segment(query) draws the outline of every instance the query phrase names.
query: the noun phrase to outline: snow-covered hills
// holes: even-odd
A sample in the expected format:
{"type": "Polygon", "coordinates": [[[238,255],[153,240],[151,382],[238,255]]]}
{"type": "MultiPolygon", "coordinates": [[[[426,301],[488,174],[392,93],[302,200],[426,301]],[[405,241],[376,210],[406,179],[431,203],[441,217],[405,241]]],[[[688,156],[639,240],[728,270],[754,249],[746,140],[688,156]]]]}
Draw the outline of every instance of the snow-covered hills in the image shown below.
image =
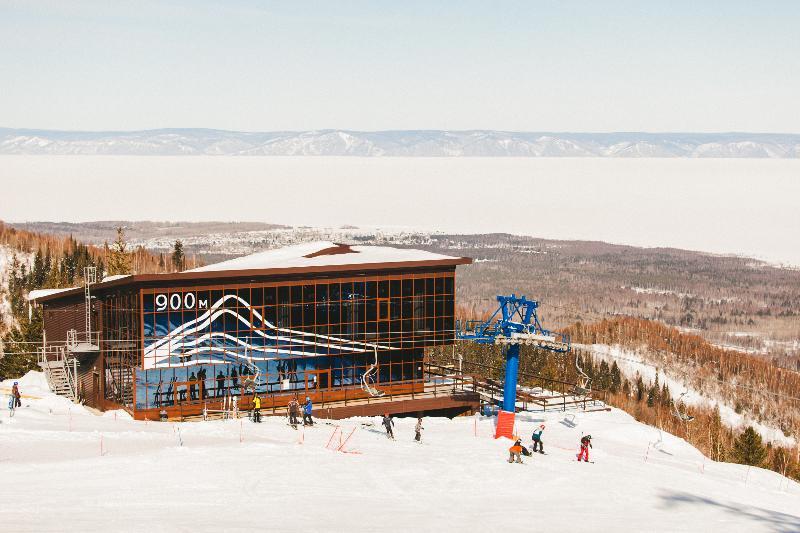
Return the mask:
{"type": "Polygon", "coordinates": [[[800,158],[800,134],[726,133],[581,133],[513,132],[486,130],[456,131],[428,130],[386,131],[367,132],[343,130],[332,130],[272,132],[240,132],[205,129],[165,129],[125,132],[87,132],[0,128],[0,154],[100,155],[222,155],[299,156],[394,156],[453,157],[470,156],[561,157],[693,157],[800,158]]]}
{"type": "MultiPolygon", "coordinates": [[[[485,417],[425,418],[422,444],[413,442],[414,419],[396,419],[396,441],[387,440],[377,419],[353,419],[319,424],[302,432],[291,429],[282,418],[266,417],[263,425],[239,420],[185,423],[135,422],[123,411],[97,415],[49,392],[40,373],[31,373],[20,380],[24,404],[11,419],[4,408],[0,425],[0,475],[10,494],[0,509],[0,521],[12,531],[93,531],[101,528],[119,531],[434,531],[545,531],[549,533],[582,531],[721,532],[787,532],[800,530],[800,485],[774,472],[741,465],[709,461],[685,441],[639,423],[622,411],[575,413],[575,427],[563,423],[565,412],[520,413],[517,428],[528,445],[533,428],[544,422],[547,454],[524,458],[525,465],[507,463],[509,440],[492,440],[493,420],[485,417]],[[577,463],[575,447],[583,434],[593,435],[592,464],[577,463]],[[339,424],[345,437],[355,430],[342,453],[325,448],[339,424]]],[[[11,383],[0,383],[3,406],[11,383]]]]}

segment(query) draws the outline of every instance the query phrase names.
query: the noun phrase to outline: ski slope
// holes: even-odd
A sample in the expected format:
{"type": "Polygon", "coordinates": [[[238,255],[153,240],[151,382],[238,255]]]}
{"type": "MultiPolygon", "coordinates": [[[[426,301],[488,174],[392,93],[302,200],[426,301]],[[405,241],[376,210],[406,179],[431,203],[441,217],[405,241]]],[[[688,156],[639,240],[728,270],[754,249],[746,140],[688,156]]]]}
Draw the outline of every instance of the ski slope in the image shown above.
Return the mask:
{"type": "Polygon", "coordinates": [[[638,423],[622,411],[575,413],[575,428],[563,423],[564,413],[518,415],[518,427],[527,442],[534,427],[544,422],[547,456],[524,457],[525,465],[507,464],[508,440],[493,440],[491,418],[425,419],[422,444],[413,443],[414,419],[396,419],[396,441],[388,441],[377,419],[338,420],[345,438],[356,428],[343,453],[325,448],[336,426],[324,422],[305,430],[293,430],[283,419],[266,417],[261,425],[242,420],[184,423],[136,422],[123,412],[94,413],[48,392],[42,374],[30,373],[20,381],[24,404],[11,419],[6,408],[11,381],[0,383],[3,405],[0,428],[0,475],[5,491],[0,520],[8,531],[311,531],[546,531],[670,531],[781,532],[800,531],[800,485],[767,470],[709,461],[685,441],[638,423]],[[583,433],[593,434],[592,464],[575,462],[577,442],[583,433]]]}

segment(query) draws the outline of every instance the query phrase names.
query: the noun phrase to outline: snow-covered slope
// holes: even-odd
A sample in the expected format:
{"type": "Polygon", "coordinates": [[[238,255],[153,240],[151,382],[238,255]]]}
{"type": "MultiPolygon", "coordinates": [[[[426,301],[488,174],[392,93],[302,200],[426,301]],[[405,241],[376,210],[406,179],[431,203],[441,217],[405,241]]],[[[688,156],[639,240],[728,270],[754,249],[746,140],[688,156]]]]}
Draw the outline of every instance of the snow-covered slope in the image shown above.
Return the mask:
{"type": "Polygon", "coordinates": [[[268,418],[259,426],[246,420],[180,424],[132,421],[123,413],[93,414],[47,392],[40,374],[31,373],[22,379],[23,405],[12,419],[3,410],[0,427],[0,477],[8,491],[0,512],[0,521],[14,531],[84,531],[102,529],[118,531],[452,531],[662,531],[787,532],[800,530],[800,486],[770,471],[708,461],[686,442],[638,423],[621,411],[577,413],[575,428],[562,424],[564,413],[520,414],[518,428],[528,441],[532,428],[544,422],[547,455],[525,458],[525,465],[506,463],[509,441],[491,439],[491,418],[425,419],[422,445],[413,442],[413,419],[397,419],[396,441],[387,440],[375,419],[339,420],[345,435],[356,429],[343,454],[325,448],[336,426],[323,423],[299,433],[279,419],[268,418]],[[576,442],[585,432],[593,435],[592,464],[575,462],[576,442]]]}
{"type": "Polygon", "coordinates": [[[456,131],[422,130],[368,132],[341,130],[324,130],[293,132],[265,132],[251,133],[204,129],[170,129],[124,132],[80,132],[0,128],[0,154],[96,155],[101,154],[130,155],[250,155],[273,156],[429,156],[604,157],[720,157],[800,158],[800,135],[784,134],[722,133],[572,133],[512,132],[488,130],[456,131]]]}
{"type": "Polygon", "coordinates": [[[589,351],[600,360],[605,360],[609,365],[616,362],[624,376],[633,381],[638,373],[646,383],[653,381],[658,372],[660,383],[666,383],[674,400],[679,400],[688,405],[699,405],[711,407],[718,406],[721,418],[726,425],[735,429],[743,429],[748,426],[752,426],[766,441],[780,445],[793,447],[797,443],[795,438],[784,435],[780,429],[761,423],[744,413],[737,413],[734,407],[714,397],[709,396],[708,392],[696,390],[689,385],[687,379],[669,372],[669,369],[657,368],[648,362],[637,352],[617,345],[611,346],[602,344],[586,345],[580,345],[575,346],[589,351]],[[685,392],[683,398],[679,397],[685,392]]]}

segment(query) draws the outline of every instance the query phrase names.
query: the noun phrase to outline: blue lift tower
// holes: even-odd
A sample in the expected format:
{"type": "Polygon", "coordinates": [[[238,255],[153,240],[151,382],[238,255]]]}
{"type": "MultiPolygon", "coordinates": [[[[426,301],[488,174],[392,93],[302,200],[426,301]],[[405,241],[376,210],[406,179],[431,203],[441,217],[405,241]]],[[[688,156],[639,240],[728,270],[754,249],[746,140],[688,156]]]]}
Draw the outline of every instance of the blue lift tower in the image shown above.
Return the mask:
{"type": "Polygon", "coordinates": [[[524,296],[518,297],[513,294],[509,296],[497,296],[498,308],[486,321],[467,321],[458,323],[456,336],[457,340],[470,341],[482,344],[491,344],[500,345],[504,348],[506,361],[502,410],[511,413],[515,413],[520,345],[531,345],[558,353],[570,352],[570,340],[568,335],[556,333],[543,329],[536,311],[539,305],[537,301],[528,299],[524,296]]]}

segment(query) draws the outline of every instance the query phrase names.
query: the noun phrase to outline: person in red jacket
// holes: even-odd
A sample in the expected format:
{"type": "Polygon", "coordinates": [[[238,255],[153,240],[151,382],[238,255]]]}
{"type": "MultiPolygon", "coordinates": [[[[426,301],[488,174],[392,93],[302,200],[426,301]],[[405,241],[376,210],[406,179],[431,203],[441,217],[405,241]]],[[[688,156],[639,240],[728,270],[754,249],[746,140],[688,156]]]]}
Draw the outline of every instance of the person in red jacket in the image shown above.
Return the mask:
{"type": "Polygon", "coordinates": [[[592,446],[591,441],[592,438],[590,434],[582,437],[580,443],[580,451],[577,457],[580,463],[582,456],[584,461],[585,462],[589,462],[589,450],[592,446]]]}

